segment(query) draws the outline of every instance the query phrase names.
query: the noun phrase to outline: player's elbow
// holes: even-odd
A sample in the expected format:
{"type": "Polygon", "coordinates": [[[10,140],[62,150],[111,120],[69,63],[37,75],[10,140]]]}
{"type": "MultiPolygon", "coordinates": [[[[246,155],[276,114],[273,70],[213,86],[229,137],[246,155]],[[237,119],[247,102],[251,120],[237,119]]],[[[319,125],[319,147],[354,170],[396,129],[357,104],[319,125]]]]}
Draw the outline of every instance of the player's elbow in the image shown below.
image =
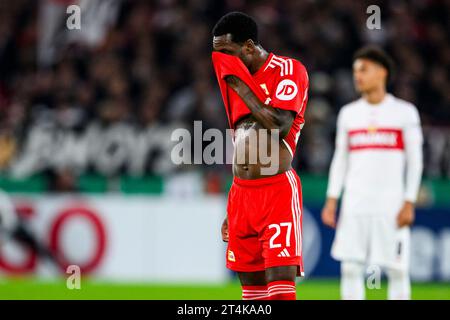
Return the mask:
{"type": "Polygon", "coordinates": [[[409,165],[416,168],[422,168],[423,166],[423,155],[422,148],[416,147],[415,149],[413,148],[409,148],[409,149],[406,155],[407,155],[407,161],[408,165],[409,165]]]}
{"type": "Polygon", "coordinates": [[[281,112],[277,118],[277,123],[278,129],[280,133],[280,138],[285,138],[288,134],[292,126],[294,119],[294,115],[289,111],[290,112],[283,111],[285,112],[281,112]]]}
{"type": "Polygon", "coordinates": [[[279,130],[280,134],[280,138],[282,139],[286,137],[289,132],[290,128],[291,127],[285,126],[280,126],[279,130]]]}
{"type": "Polygon", "coordinates": [[[423,159],[421,154],[417,154],[413,156],[409,156],[406,163],[409,174],[412,175],[421,176],[424,168],[423,159]]]}

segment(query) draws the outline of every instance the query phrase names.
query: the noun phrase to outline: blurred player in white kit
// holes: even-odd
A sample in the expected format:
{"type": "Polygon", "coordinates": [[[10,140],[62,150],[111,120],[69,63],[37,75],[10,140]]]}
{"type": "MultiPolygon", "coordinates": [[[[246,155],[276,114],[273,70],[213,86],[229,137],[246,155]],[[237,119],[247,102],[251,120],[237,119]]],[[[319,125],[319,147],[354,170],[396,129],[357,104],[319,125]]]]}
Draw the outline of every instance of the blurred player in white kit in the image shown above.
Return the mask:
{"type": "Polygon", "coordinates": [[[414,220],[414,210],[422,173],[422,147],[423,141],[419,115],[415,106],[386,92],[386,85],[392,74],[392,60],[384,51],[375,47],[365,47],[356,52],[353,62],[354,83],[362,98],[344,106],[339,113],[337,123],[336,147],[330,169],[326,203],[322,212],[322,220],[325,225],[336,229],[331,255],[337,260],[341,261],[341,299],[365,299],[365,273],[367,266],[378,265],[388,276],[388,299],[410,299],[411,293],[409,273],[410,227],[414,220]],[[343,190],[343,195],[339,218],[336,222],[337,202],[343,190]]]}

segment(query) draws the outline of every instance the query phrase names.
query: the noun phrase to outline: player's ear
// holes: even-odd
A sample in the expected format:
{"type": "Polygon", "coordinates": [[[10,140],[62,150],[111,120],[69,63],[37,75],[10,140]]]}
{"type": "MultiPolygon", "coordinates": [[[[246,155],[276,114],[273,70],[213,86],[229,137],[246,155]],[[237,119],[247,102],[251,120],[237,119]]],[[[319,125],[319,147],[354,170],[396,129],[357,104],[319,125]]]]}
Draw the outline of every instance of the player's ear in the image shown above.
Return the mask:
{"type": "Polygon", "coordinates": [[[385,79],[386,84],[387,84],[389,79],[387,78],[389,78],[388,75],[388,70],[384,68],[382,70],[383,74],[383,78],[385,79]]]}
{"type": "Polygon", "coordinates": [[[253,53],[255,50],[255,44],[252,39],[249,39],[244,42],[244,53],[247,54],[253,54],[253,53]]]}

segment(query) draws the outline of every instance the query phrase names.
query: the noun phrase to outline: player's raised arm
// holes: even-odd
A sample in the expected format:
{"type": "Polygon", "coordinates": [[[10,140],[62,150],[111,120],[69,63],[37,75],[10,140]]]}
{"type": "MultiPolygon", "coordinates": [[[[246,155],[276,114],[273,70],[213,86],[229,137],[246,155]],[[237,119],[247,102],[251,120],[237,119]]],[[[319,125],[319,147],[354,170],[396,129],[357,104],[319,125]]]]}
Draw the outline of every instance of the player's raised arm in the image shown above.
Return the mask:
{"type": "Polygon", "coordinates": [[[342,192],[347,167],[348,149],[348,140],[344,122],[343,110],[341,110],[338,116],[337,125],[337,129],[335,146],[335,150],[331,164],[329,174],[326,203],[322,211],[322,220],[324,224],[335,229],[336,223],[336,216],[337,202],[342,192]]]}
{"type": "Polygon", "coordinates": [[[267,129],[279,129],[281,137],[285,137],[291,128],[294,119],[297,113],[301,112],[307,98],[308,82],[307,72],[301,63],[293,59],[285,59],[283,63],[277,62],[281,65],[276,75],[274,88],[269,101],[261,101],[247,85],[244,81],[235,76],[230,76],[226,78],[227,83],[235,90],[250,110],[252,114],[263,127],[267,129]]]}
{"type": "Polygon", "coordinates": [[[275,108],[269,105],[265,105],[252,91],[244,82],[235,76],[229,76],[225,79],[232,89],[236,91],[236,92],[244,102],[251,112],[254,117],[264,128],[269,130],[274,129],[278,129],[282,138],[286,136],[291,126],[295,116],[295,112],[288,110],[284,110],[279,108],[275,108]]]}

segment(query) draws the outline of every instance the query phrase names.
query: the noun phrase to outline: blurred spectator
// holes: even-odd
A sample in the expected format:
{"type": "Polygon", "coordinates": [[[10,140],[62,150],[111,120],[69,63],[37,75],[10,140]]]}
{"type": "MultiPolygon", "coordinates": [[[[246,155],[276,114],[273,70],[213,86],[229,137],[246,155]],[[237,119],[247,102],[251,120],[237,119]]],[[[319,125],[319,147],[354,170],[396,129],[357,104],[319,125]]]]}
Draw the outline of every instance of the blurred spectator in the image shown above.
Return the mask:
{"type": "Polygon", "coordinates": [[[17,148],[15,139],[13,134],[5,127],[1,129],[0,134],[0,170],[6,168],[7,166],[11,161],[15,155],[16,149],[17,148]]]}

